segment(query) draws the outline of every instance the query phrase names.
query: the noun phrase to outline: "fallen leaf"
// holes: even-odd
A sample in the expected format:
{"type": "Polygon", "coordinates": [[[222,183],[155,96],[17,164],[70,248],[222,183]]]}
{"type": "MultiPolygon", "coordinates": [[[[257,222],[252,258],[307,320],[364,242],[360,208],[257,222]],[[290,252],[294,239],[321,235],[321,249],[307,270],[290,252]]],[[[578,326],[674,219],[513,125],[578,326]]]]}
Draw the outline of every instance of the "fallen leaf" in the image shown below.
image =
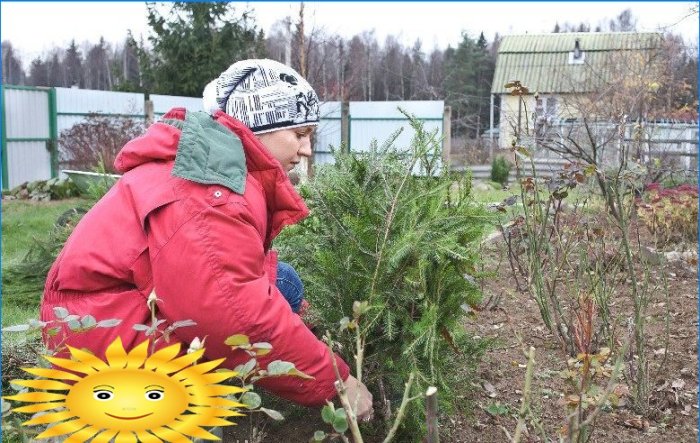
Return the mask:
{"type": "Polygon", "coordinates": [[[496,396],[496,390],[494,386],[490,383],[488,381],[484,381],[482,385],[488,396],[492,398],[496,396]]]}
{"type": "Polygon", "coordinates": [[[643,431],[649,428],[649,422],[646,420],[639,418],[634,418],[623,421],[623,424],[628,427],[634,428],[643,431]]]}
{"type": "Polygon", "coordinates": [[[672,382],[671,387],[674,389],[681,389],[685,386],[686,382],[681,379],[677,379],[672,382]]]}

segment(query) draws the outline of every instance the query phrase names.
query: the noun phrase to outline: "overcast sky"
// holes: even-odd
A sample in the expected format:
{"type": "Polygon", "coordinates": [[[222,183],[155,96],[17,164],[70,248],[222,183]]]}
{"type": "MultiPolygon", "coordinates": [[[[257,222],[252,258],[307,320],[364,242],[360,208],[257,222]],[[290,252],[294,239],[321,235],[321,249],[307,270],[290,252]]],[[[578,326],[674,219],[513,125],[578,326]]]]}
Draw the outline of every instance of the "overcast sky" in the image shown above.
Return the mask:
{"type": "MultiPolygon", "coordinates": [[[[593,28],[603,20],[614,18],[627,7],[631,9],[641,31],[671,30],[697,45],[699,24],[697,13],[688,17],[691,6],[698,4],[687,1],[663,2],[639,2],[305,2],[307,28],[322,27],[329,33],[349,37],[361,32],[374,30],[380,45],[387,35],[396,35],[404,45],[411,45],[419,38],[426,53],[436,47],[443,49],[450,45],[455,46],[459,43],[463,30],[476,37],[482,30],[490,42],[495,35],[550,32],[556,23],[588,23],[593,28]]],[[[0,32],[2,40],[10,40],[18,51],[26,65],[34,58],[57,46],[65,47],[73,37],[79,44],[85,41],[96,43],[102,35],[110,44],[122,43],[129,28],[137,38],[148,35],[145,2],[0,2],[1,21],[0,32]]],[[[239,9],[247,7],[255,10],[256,24],[267,32],[274,23],[289,14],[293,19],[298,16],[299,2],[239,2],[239,9]]]]}

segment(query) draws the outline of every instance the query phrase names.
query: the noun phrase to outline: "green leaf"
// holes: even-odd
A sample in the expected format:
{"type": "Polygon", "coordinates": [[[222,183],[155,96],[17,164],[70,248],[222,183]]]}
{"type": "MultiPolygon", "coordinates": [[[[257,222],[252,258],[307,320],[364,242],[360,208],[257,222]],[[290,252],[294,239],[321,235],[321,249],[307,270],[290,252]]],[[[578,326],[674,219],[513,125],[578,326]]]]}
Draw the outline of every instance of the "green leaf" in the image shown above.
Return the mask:
{"type": "Polygon", "coordinates": [[[244,345],[248,345],[250,344],[248,336],[240,334],[236,334],[229,337],[225,340],[224,344],[235,347],[244,345]]]}
{"type": "Polygon", "coordinates": [[[326,438],[326,434],[324,431],[318,430],[319,431],[315,431],[312,442],[318,443],[316,442],[321,442],[326,438]]]}
{"type": "Polygon", "coordinates": [[[324,422],[328,424],[332,423],[335,417],[335,411],[333,405],[331,404],[332,405],[327,405],[322,408],[321,412],[321,416],[324,422]]]}
{"type": "Polygon", "coordinates": [[[69,312],[66,308],[58,306],[60,307],[54,307],[53,310],[54,315],[57,319],[61,320],[68,316],[69,312]]]}
{"type": "Polygon", "coordinates": [[[272,345],[270,343],[264,342],[259,342],[261,343],[256,343],[252,345],[252,348],[257,356],[262,356],[266,355],[270,353],[272,349],[272,345]]]}
{"type": "Polygon", "coordinates": [[[82,328],[86,329],[96,327],[97,323],[96,319],[91,315],[85,315],[80,321],[82,328]]]}
{"type": "Polygon", "coordinates": [[[288,373],[288,375],[297,377],[305,379],[309,379],[310,380],[315,378],[295,368],[292,368],[288,373]]]}
{"type": "Polygon", "coordinates": [[[105,328],[114,327],[120,324],[122,320],[120,319],[105,319],[107,320],[102,320],[97,323],[97,327],[105,328]]]}
{"type": "Polygon", "coordinates": [[[238,365],[235,369],[234,367],[234,372],[237,372],[239,377],[245,378],[255,367],[257,363],[257,359],[251,359],[246,363],[242,365],[238,365]]]}
{"type": "Polygon", "coordinates": [[[245,404],[248,409],[255,409],[261,406],[262,401],[261,398],[257,393],[248,391],[242,394],[239,400],[241,403],[245,404]]]}
{"type": "Polygon", "coordinates": [[[260,408],[260,410],[266,414],[271,418],[277,421],[281,421],[284,420],[284,416],[279,412],[275,410],[264,408],[260,408]]]}
{"type": "Polygon", "coordinates": [[[55,327],[47,330],[46,332],[49,337],[53,337],[57,335],[61,330],[61,328],[59,327],[55,327]]]}
{"type": "Polygon", "coordinates": [[[136,324],[132,326],[132,328],[133,330],[141,332],[146,331],[149,329],[149,326],[142,324],[136,324]]]}
{"type": "Polygon", "coordinates": [[[77,331],[81,329],[81,323],[77,320],[73,319],[67,322],[68,328],[72,331],[77,331]]]}
{"type": "Polygon", "coordinates": [[[348,423],[347,418],[344,413],[342,417],[337,416],[337,412],[336,410],[336,415],[332,423],[332,425],[335,431],[342,434],[348,429],[348,423]]]}
{"type": "Polygon", "coordinates": [[[517,153],[523,156],[528,158],[532,157],[532,153],[529,150],[522,146],[516,146],[515,150],[516,152],[517,153]]]}
{"type": "Polygon", "coordinates": [[[270,363],[269,363],[267,367],[267,371],[270,376],[279,375],[287,375],[295,368],[294,363],[276,360],[270,363]]]}

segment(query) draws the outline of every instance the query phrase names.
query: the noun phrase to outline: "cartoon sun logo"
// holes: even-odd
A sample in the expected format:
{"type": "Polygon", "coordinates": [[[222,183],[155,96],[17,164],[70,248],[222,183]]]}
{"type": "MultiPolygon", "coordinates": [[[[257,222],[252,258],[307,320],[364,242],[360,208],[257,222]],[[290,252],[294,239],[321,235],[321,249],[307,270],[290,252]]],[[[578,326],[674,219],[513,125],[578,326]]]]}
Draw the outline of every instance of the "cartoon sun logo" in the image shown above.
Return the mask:
{"type": "Polygon", "coordinates": [[[30,380],[13,380],[18,385],[40,390],[4,397],[10,400],[35,403],[17,408],[17,412],[31,413],[52,411],[22,423],[26,426],[44,424],[53,425],[36,437],[40,439],[70,434],[64,441],[68,443],[76,443],[90,440],[96,443],[113,441],[118,442],[184,442],[196,438],[215,440],[220,439],[201,427],[235,425],[221,417],[243,416],[234,409],[245,406],[222,396],[244,392],[242,388],[217,384],[236,375],[233,371],[212,372],[224,359],[195,364],[203,355],[204,349],[178,357],[180,345],[176,344],[162,349],[148,356],[148,339],[127,353],[118,337],[106,350],[106,362],[86,351],[68,347],[72,359],[44,357],[55,366],[73,372],[67,372],[59,369],[25,368],[26,372],[42,378],[30,380]],[[47,391],[68,391],[66,394],[47,391]]]}

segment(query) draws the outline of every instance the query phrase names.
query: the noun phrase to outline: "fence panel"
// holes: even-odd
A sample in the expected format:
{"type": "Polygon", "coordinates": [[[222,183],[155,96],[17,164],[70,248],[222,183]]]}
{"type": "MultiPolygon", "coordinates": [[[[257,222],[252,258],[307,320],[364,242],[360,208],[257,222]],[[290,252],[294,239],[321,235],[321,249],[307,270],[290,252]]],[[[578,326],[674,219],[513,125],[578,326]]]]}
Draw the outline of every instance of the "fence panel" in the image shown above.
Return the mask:
{"type": "Polygon", "coordinates": [[[403,131],[395,141],[394,146],[399,149],[404,149],[408,148],[415,134],[407,119],[398,109],[400,107],[410,114],[414,115],[424,123],[424,127],[427,132],[437,130],[438,137],[442,137],[442,130],[444,107],[444,101],[389,101],[385,102],[350,102],[350,141],[351,151],[359,152],[367,151],[374,140],[380,145],[388,139],[390,135],[402,127],[403,131]]]}
{"type": "Polygon", "coordinates": [[[143,121],[145,117],[144,106],[144,95],[140,93],[134,93],[88,90],[73,88],[56,88],[57,124],[58,134],[76,124],[83,122],[89,114],[97,114],[104,116],[131,118],[143,121]]]}
{"type": "Polygon", "coordinates": [[[335,149],[340,149],[341,143],[341,102],[337,101],[325,102],[320,103],[320,122],[315,135],[314,146],[314,157],[313,161],[314,165],[319,165],[333,163],[333,159],[331,151],[331,146],[335,149]]]}
{"type": "Polygon", "coordinates": [[[190,111],[202,111],[203,109],[202,98],[194,97],[175,96],[152,94],[148,97],[153,103],[153,109],[154,115],[157,119],[171,109],[177,107],[183,107],[190,111]]]}
{"type": "Polygon", "coordinates": [[[49,118],[50,90],[35,88],[14,88],[10,86],[3,88],[3,183],[3,188],[12,188],[25,182],[50,178],[52,174],[51,162],[51,154],[47,144],[51,137],[51,127],[49,118]]]}

